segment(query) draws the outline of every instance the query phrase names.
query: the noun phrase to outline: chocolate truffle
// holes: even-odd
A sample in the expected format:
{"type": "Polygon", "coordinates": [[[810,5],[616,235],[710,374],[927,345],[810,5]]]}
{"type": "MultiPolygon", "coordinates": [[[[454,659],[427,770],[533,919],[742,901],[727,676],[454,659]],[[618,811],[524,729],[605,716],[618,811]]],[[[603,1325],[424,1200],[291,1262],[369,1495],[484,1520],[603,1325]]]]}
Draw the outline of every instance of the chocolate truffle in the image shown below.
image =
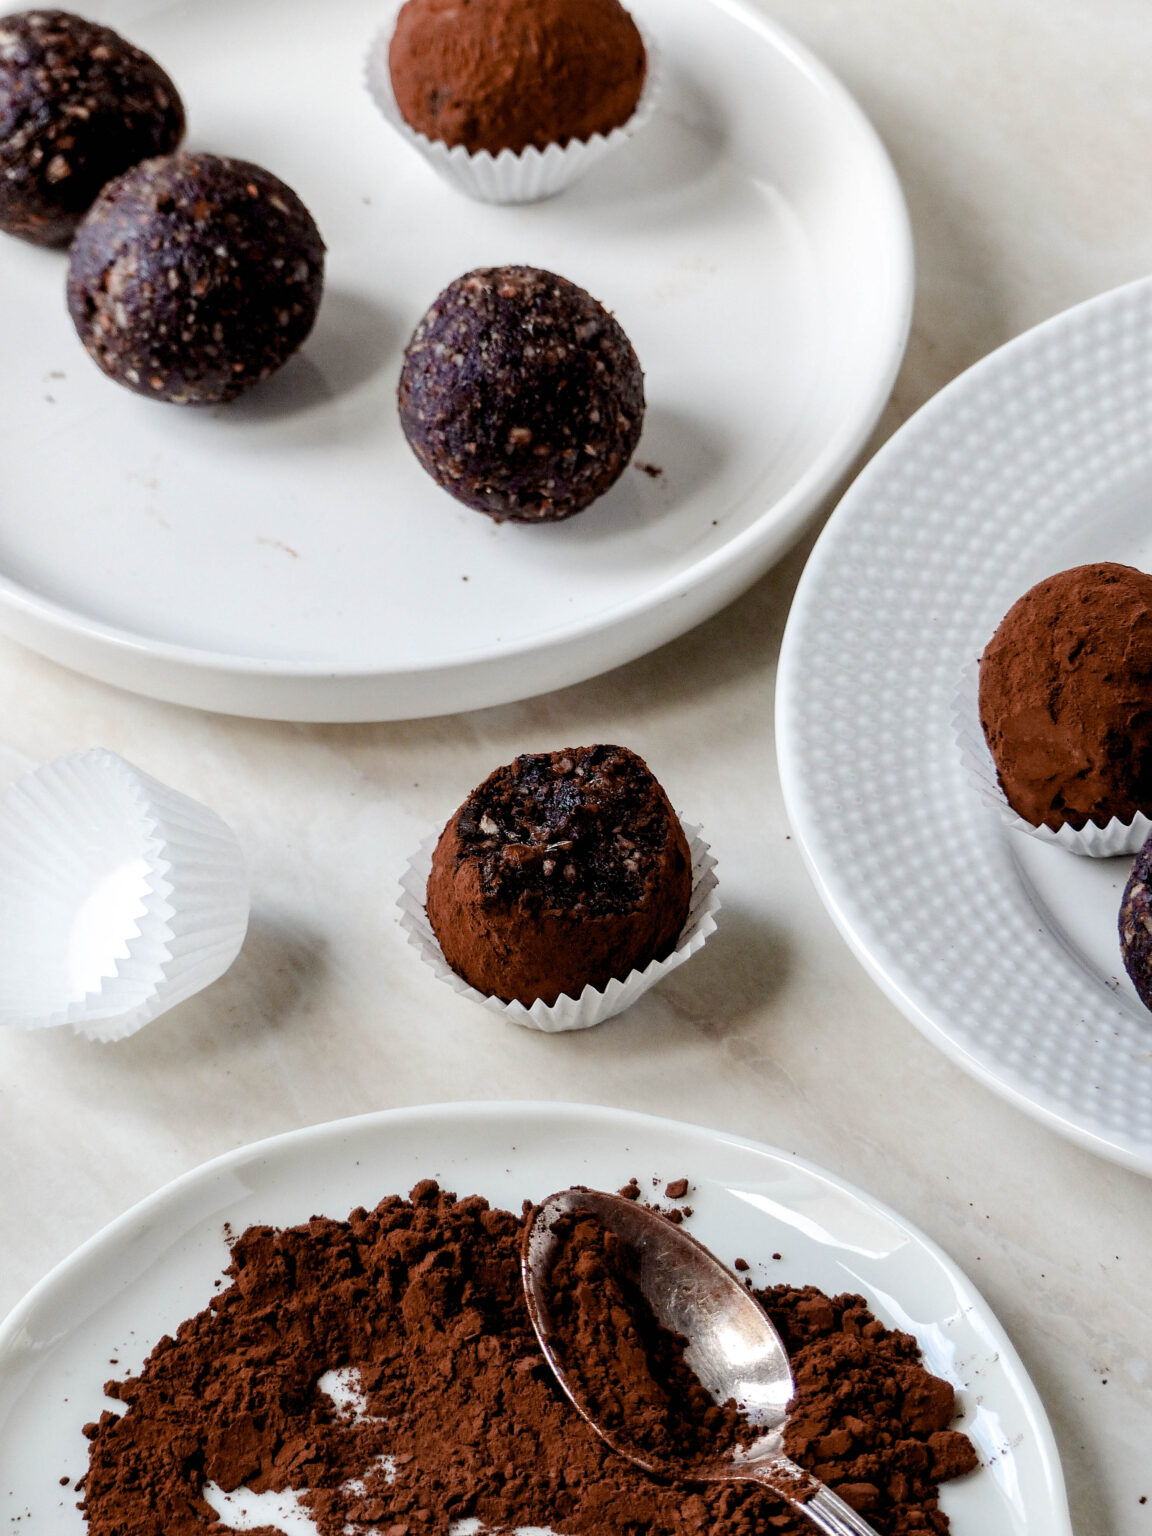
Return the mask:
{"type": "Polygon", "coordinates": [[[0,18],[0,229],[42,246],[66,243],[103,185],[142,159],[174,150],[184,134],[185,120],[181,100],[170,78],[148,55],[105,27],[60,10],[34,10],[0,18]]]}
{"type": "Polygon", "coordinates": [[[1121,952],[1124,965],[1142,1002],[1152,1010],[1152,836],[1144,844],[1135,858],[1123,896],[1118,919],[1121,952]]]}
{"type": "Polygon", "coordinates": [[[407,440],[426,471],[455,498],[497,520],[556,521],[579,512],[610,488],[625,468],[640,438],[644,411],[643,373],[629,340],[618,322],[586,291],[563,278],[532,267],[514,266],[468,272],[443,291],[419,324],[407,348],[399,386],[400,419],[407,440]]]}
{"type": "Polygon", "coordinates": [[[1090,820],[1102,826],[1115,817],[1127,823],[1137,811],[1152,813],[1152,577],[1126,565],[1103,563],[1075,567],[1036,584],[1009,610],[986,648],[980,663],[979,707],[982,726],[1007,800],[1025,820],[1057,830],[1065,823],[1079,830],[1090,820]]]}
{"type": "Polygon", "coordinates": [[[274,175],[252,163],[205,154],[181,154],[145,161],[106,186],[81,224],[71,251],[67,290],[69,312],[87,351],[108,376],[142,394],[176,403],[217,403],[231,399],[277,370],[305,339],[312,327],[321,298],[325,246],[309,213],[295,193],[274,175]]]}
{"type": "Polygon", "coordinates": [[[427,890],[427,915],[449,966],[485,994],[530,1005],[539,998],[552,1005],[560,995],[578,996],[588,983],[596,989],[672,952],[688,914],[692,882],[689,844],[664,792],[642,759],[624,747],[601,745],[519,757],[490,775],[466,800],[445,827],[435,850],[427,890]]]}
{"type": "Polygon", "coordinates": [[[389,68],[397,106],[410,127],[430,138],[477,152],[519,151],[611,132],[633,116],[646,75],[645,49],[636,25],[618,0],[408,0],[399,13],[389,52],[389,68]]]}

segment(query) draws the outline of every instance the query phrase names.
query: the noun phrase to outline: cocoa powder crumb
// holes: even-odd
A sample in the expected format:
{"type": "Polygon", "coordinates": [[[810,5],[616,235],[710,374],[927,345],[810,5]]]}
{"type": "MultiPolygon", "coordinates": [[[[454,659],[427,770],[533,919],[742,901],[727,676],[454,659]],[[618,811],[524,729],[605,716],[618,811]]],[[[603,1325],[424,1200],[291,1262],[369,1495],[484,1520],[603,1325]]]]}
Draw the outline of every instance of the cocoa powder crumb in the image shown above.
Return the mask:
{"type": "MultiPolygon", "coordinates": [[[[457,1520],[474,1519],[493,1531],[535,1525],[579,1536],[810,1536],[808,1524],[755,1484],[687,1488],[652,1479],[610,1450],[575,1411],[542,1361],[522,1296],[519,1260],[525,1217],[492,1208],[479,1196],[460,1200],[423,1180],[406,1200],[394,1195],[339,1222],[322,1216],[284,1231],[255,1225],[233,1239],[227,1287],[155,1347],[139,1374],[105,1386],[124,1413],[105,1411],[82,1431],[91,1441],[81,1503],[90,1536],[199,1536],[216,1520],[205,1489],[295,1492],[322,1536],[339,1536],[351,1525],[392,1532],[445,1530],[457,1520]],[[332,1371],[359,1384],[361,1407],[340,1411],[326,1389],[332,1371]]],[[[956,1409],[952,1388],[924,1371],[913,1337],[881,1326],[858,1295],[829,1297],[812,1287],[775,1286],[757,1293],[790,1351],[796,1387],[786,1451],[860,1506],[881,1536],[945,1536],[949,1523],[938,1505],[938,1482],[977,1465],[970,1442],[950,1427],[956,1409]]]]}
{"type": "Polygon", "coordinates": [[[679,1178],[667,1183],[665,1190],[666,1198],[676,1201],[682,1199],[687,1193],[689,1186],[688,1178],[679,1178]]]}

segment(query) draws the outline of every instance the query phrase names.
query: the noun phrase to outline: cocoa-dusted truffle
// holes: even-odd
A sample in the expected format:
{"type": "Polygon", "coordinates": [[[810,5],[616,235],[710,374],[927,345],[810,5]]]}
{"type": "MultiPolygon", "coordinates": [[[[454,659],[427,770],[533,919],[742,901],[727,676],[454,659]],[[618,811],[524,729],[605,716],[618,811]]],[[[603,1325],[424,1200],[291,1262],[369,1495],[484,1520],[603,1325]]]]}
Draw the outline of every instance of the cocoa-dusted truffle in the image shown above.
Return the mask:
{"type": "Polygon", "coordinates": [[[1089,820],[1104,826],[1113,816],[1127,823],[1137,811],[1152,813],[1152,576],[1120,564],[1104,563],[1076,567],[1039,582],[1009,610],[983,654],[980,666],[980,719],[1006,796],[1013,809],[1034,825],[1083,827],[1089,820]]]}
{"type": "Polygon", "coordinates": [[[643,373],[628,338],[616,320],[585,290],[557,275],[524,265],[471,271],[444,289],[418,326],[406,350],[399,388],[400,419],[407,440],[427,472],[459,501],[498,520],[555,521],[576,514],[609,489],[624,470],[640,438],[644,412],[643,373]]]}
{"type": "Polygon", "coordinates": [[[1152,836],[1144,844],[1135,858],[1122,899],[1118,922],[1121,952],[1124,965],[1142,1002],[1152,1010],[1152,836]]]}
{"type": "Polygon", "coordinates": [[[65,244],[104,184],[144,158],[175,150],[185,131],[184,109],[174,84],[156,62],[110,29],[61,10],[33,10],[0,18],[0,229],[39,245],[65,244]]]}
{"type": "Polygon", "coordinates": [[[560,995],[578,996],[588,983],[596,989],[672,952],[687,916],[691,892],[691,862],[686,838],[665,793],[642,759],[624,747],[601,745],[519,757],[490,775],[449,820],[435,849],[427,889],[427,913],[448,965],[483,993],[529,1005],[539,998],[552,1005],[560,995]]]}
{"type": "Polygon", "coordinates": [[[273,174],[249,162],[210,155],[184,153],[143,162],[106,186],[78,230],[70,255],[67,295],[71,317],[88,352],[109,377],[140,393],[176,403],[215,403],[231,399],[277,370],[301,344],[313,326],[321,296],[325,247],[310,214],[296,194],[273,174]]]}
{"type": "Polygon", "coordinates": [[[464,146],[470,153],[544,147],[611,132],[629,119],[637,106],[646,74],[645,49],[636,25],[618,0],[408,0],[400,12],[389,50],[389,67],[398,109],[411,127],[431,139],[464,146]]]}

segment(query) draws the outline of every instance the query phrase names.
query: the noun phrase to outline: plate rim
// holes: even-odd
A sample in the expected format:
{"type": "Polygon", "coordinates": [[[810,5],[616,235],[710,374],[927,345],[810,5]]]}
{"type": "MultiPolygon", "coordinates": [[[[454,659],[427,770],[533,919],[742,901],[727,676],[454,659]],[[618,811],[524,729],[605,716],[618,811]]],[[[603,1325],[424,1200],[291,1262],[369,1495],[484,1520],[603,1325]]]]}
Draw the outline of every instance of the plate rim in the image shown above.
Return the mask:
{"type": "Polygon", "coordinates": [[[163,700],[257,718],[375,720],[418,718],[398,697],[365,712],[364,689],[386,693],[391,685],[452,678],[472,682],[487,669],[500,676],[492,696],[462,707],[451,703],[432,713],[507,703],[602,674],[672,640],[719,611],[764,574],[794,544],[866,442],[886,404],[906,350],[915,299],[915,261],[911,221],[901,184],[881,135],[838,75],[789,31],[746,0],[696,0],[733,18],[818,89],[844,127],[841,138],[866,152],[875,193],[873,210],[886,242],[887,287],[880,309],[888,313],[889,329],[883,353],[877,348],[853,416],[845,419],[786,492],[760,511],[748,527],[680,572],[618,604],[550,632],[430,660],[370,666],[341,666],[322,659],[254,655],[177,643],[89,616],[0,571],[0,634],[95,679],[163,700]],[[520,662],[542,675],[547,659],[580,646],[593,650],[600,648],[558,684],[535,676],[510,690],[506,672],[520,662]],[[315,694],[337,696],[344,689],[349,703],[325,717],[315,694]],[[251,689],[276,689],[271,717],[251,689]],[[214,685],[223,694],[217,702],[205,702],[214,685]],[[299,715],[291,703],[294,690],[300,694],[299,715]],[[247,684],[247,704],[237,701],[247,684]],[[682,602],[692,592],[696,603],[682,602]]]}
{"type": "Polygon", "coordinates": [[[450,1121],[483,1129],[498,1125],[510,1134],[534,1119],[549,1129],[559,1121],[593,1126],[622,1140],[630,1133],[668,1134],[709,1144],[715,1151],[729,1147],[799,1171],[815,1181],[827,1183],[886,1220],[922,1250],[944,1276],[965,1309],[979,1312],[1037,1432],[1038,1452],[1060,1529],[1045,1532],[1045,1536],[1074,1536],[1060,1454],[1043,1401],[1006,1329],[970,1278],[935,1240],[883,1201],[825,1167],[784,1148],[716,1128],[636,1110],[566,1100],[517,1099],[446,1101],[376,1110],[283,1131],[231,1149],[195,1166],[143,1197],[71,1251],[29,1289],[0,1323],[0,1388],[5,1353],[19,1335],[24,1322],[84,1265],[116,1249],[118,1239],[172,1202],[238,1168],[274,1156],[280,1149],[338,1140],[342,1133],[369,1134],[377,1128],[394,1129],[410,1124],[432,1127],[450,1121]]]}
{"type": "Polygon", "coordinates": [[[775,691],[774,720],[777,760],[785,809],[805,864],[826,909],[861,966],[899,1010],[944,1055],[990,1090],[1046,1127],[1087,1150],[1145,1176],[1152,1176],[1152,1144],[1127,1133],[1094,1124],[954,1038],[946,1021],[911,994],[895,957],[868,940],[840,898],[834,860],[813,846],[821,843],[818,816],[809,809],[793,722],[803,715],[800,626],[827,571],[834,569],[842,530],[866,517],[874,483],[883,484],[891,460],[932,429],[939,415],[951,413],[984,387],[985,378],[995,379],[1015,366],[1016,359],[1066,332],[1074,335],[1086,319],[1152,293],[1152,275],[1146,275],[1091,296],[1049,316],[1012,337],[964,369],[913,412],[854,479],[818,536],[796,588],[781,644],[775,691]]]}

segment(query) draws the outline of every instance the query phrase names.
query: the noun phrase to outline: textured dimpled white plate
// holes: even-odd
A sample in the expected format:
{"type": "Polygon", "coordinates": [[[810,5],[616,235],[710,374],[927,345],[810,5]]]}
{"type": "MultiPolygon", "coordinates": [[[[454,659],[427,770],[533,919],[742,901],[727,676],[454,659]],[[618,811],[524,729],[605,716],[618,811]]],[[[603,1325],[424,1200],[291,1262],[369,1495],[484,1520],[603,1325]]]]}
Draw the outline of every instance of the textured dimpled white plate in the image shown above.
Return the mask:
{"type": "Polygon", "coordinates": [[[139,398],[105,380],[80,348],[63,306],[64,256],[2,241],[0,415],[9,444],[0,509],[0,631],[74,668],[135,690],[194,706],[264,717],[341,720],[416,717],[489,705],[564,686],[629,660],[693,626],[744,589],[786,549],[862,444],[883,405],[904,349],[913,283],[906,211],[890,162],[858,107],[819,63],[742,0],[636,0],[636,11],[659,39],[666,83],[656,118],[639,137],[560,198],[525,207],[487,207],[453,192],[383,120],[361,85],[365,53],[388,8],[372,0],[107,0],[88,9],[155,54],[177,82],[189,110],[189,147],[250,158],[283,176],[309,205],[329,245],[326,295],[314,336],[275,380],[224,410],[178,409],[139,398]],[[524,262],[557,271],[586,287],[621,319],[646,370],[649,411],[637,461],[611,493],[577,519],[549,527],[498,526],[443,494],[420,469],[399,432],[394,396],[404,344],[441,287],[474,266],[524,262]]]}
{"type": "Polygon", "coordinates": [[[72,1489],[61,1490],[60,1477],[80,1477],[87,1462],[81,1425],[99,1413],[110,1358],[123,1373],[138,1369],[156,1340],[206,1305],[228,1257],[223,1224],[236,1232],[253,1223],[296,1224],[317,1213],[337,1218],[432,1175],[458,1194],[479,1193],[511,1210],[576,1182],[612,1190],[636,1175],[643,1184],[689,1176],[692,1231],[727,1262],[745,1257],[755,1283],[815,1283],[827,1292],[861,1292],[884,1323],[914,1333],[930,1369],[956,1385],[964,1415],[958,1424],[973,1438],[984,1466],[942,1492],[955,1536],[1072,1536],[1057,1451],[1042,1406],[1006,1335],[967,1280],[942,1252],[894,1213],[822,1171],[779,1151],[712,1131],[623,1111],[562,1104],[503,1103],[441,1106],[385,1112],[299,1131],[231,1153],[173,1183],[104,1230],[46,1278],[0,1327],[0,1515],[30,1531],[83,1532],[72,1489]]]}
{"type": "Polygon", "coordinates": [[[1114,559],[1152,571],[1152,281],[1142,280],[1059,315],[982,360],[930,401],[878,453],[835,510],[805,570],[785,634],[777,691],[777,739],[784,794],[792,823],[828,909],[865,966],[911,1020],[960,1065],[1043,1122],[1105,1156],[1152,1175],[1152,1016],[1141,1006],[1121,965],[1115,925],[1129,860],[1079,858],[1008,830],[980,802],[961,768],[952,728],[954,690],[1012,602],[1040,578],[1079,563],[1114,559]]]}

